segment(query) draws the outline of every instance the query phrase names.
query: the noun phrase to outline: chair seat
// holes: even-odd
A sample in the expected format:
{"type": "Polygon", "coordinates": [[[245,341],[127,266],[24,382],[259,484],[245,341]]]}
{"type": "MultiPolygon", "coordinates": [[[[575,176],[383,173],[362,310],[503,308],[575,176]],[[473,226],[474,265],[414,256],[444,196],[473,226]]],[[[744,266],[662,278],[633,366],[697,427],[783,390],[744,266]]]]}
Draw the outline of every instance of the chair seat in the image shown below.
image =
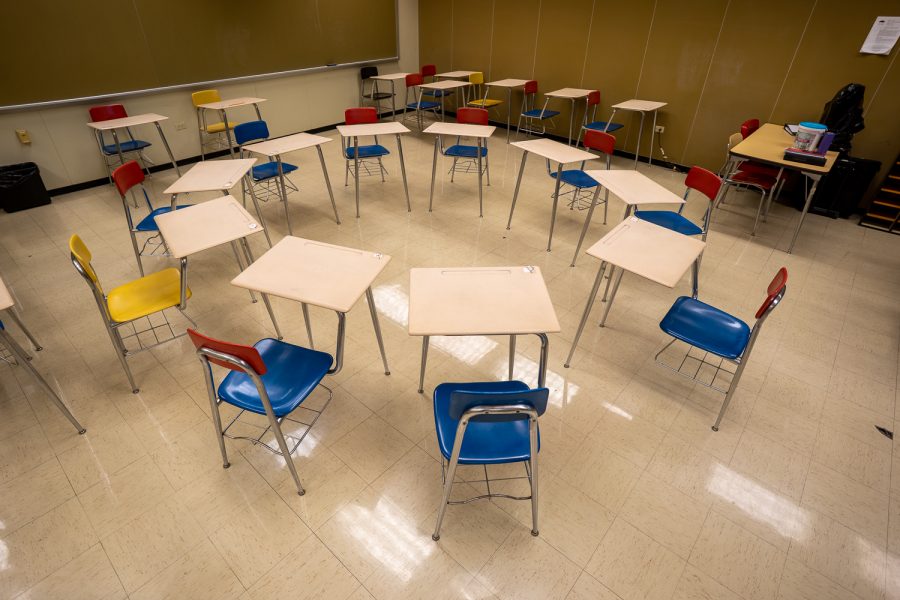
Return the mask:
{"type": "MultiPolygon", "coordinates": [[[[155,221],[155,217],[172,211],[170,206],[166,206],[154,210],[138,223],[135,228],[135,231],[144,232],[152,232],[159,231],[155,221]]],[[[178,205],[176,209],[177,210],[183,209],[193,205],[178,205]]]]}
{"type": "MultiPolygon", "coordinates": [[[[359,155],[359,159],[372,158],[388,155],[390,153],[388,149],[381,145],[365,145],[363,146],[358,146],[359,155]]],[[[354,159],[354,146],[349,146],[345,151],[345,157],[350,160],[354,159]]]]}
{"type": "MultiPolygon", "coordinates": [[[[225,131],[225,125],[222,121],[218,123],[213,123],[207,124],[206,132],[210,134],[220,133],[225,131]]],[[[228,122],[228,128],[233,130],[237,123],[233,122],[228,122]]]]}
{"type": "Polygon", "coordinates": [[[407,109],[418,110],[429,110],[438,108],[442,105],[438,102],[427,101],[423,101],[418,103],[414,102],[407,104],[407,109]]]}
{"type": "Polygon", "coordinates": [[[374,93],[363,94],[362,97],[367,99],[376,100],[388,99],[392,97],[392,93],[382,92],[372,92],[374,93]]]}
{"type": "MultiPolygon", "coordinates": [[[[142,140],[128,140],[120,142],[120,146],[123,153],[139,151],[150,146],[150,143],[142,140]]],[[[115,144],[108,144],[103,146],[103,153],[107,155],[117,155],[118,151],[115,144]]]]}
{"type": "Polygon", "coordinates": [[[635,216],[643,220],[685,235],[699,235],[703,233],[702,228],[698,226],[683,216],[676,212],[672,211],[653,211],[641,210],[635,212],[635,216]]]}
{"type": "MultiPolygon", "coordinates": [[[[270,338],[259,340],[254,346],[260,354],[268,370],[261,378],[276,417],[283,417],[297,408],[309,395],[325,376],[333,361],[332,356],[326,353],[297,346],[270,338]]],[[[232,371],[224,379],[218,389],[218,395],[222,400],[240,408],[259,414],[265,414],[265,410],[258,394],[255,384],[244,372],[232,371]]]]}
{"type": "MultiPolygon", "coordinates": [[[[115,288],[111,290],[107,298],[107,302],[110,318],[116,322],[126,322],[158,312],[167,308],[174,307],[180,303],[180,271],[175,268],[167,268],[115,288]]],[[[191,292],[189,287],[186,291],[186,297],[191,298],[191,292]]]]}
{"type": "MultiPolygon", "coordinates": [[[[498,464],[523,461],[530,459],[529,424],[528,418],[511,421],[470,421],[464,436],[458,464],[498,464]]],[[[483,383],[447,383],[439,385],[434,392],[434,402],[435,420],[438,442],[442,455],[449,460],[452,451],[458,424],[458,420],[451,417],[449,411],[451,392],[456,391],[520,392],[529,390],[528,385],[518,381],[506,382],[500,381],[483,383]]],[[[540,435],[538,431],[538,444],[540,444],[540,435]]]]}
{"type": "Polygon", "coordinates": [[[739,166],[739,171],[773,178],[777,178],[779,173],[779,168],[773,166],[760,163],[753,161],[745,161],[739,166]]]}
{"type": "Polygon", "coordinates": [[[714,307],[689,297],[684,296],[677,299],[660,323],[660,328],[666,333],[691,345],[725,358],[735,359],[742,355],[750,338],[750,327],[739,319],[714,307]]]}
{"type": "Polygon", "coordinates": [[[584,128],[592,130],[604,131],[608,133],[611,133],[620,129],[624,127],[624,124],[614,123],[609,123],[602,121],[596,121],[584,125],[584,128]]]}
{"type": "MultiPolygon", "coordinates": [[[[445,155],[459,158],[477,158],[478,154],[478,147],[470,145],[461,145],[457,144],[446,149],[444,153],[445,155]]],[[[488,149],[482,146],[481,151],[481,156],[484,157],[488,155],[488,149]]]]}
{"type": "Polygon", "coordinates": [[[771,190],[775,183],[774,177],[739,170],[728,177],[728,181],[740,185],[748,185],[761,188],[767,191],[771,190]]]}
{"type": "MultiPolygon", "coordinates": [[[[255,181],[260,181],[272,178],[278,176],[278,166],[277,162],[271,161],[257,166],[252,166],[252,176],[255,181]]],[[[298,166],[282,162],[282,170],[285,175],[297,170],[298,166]]]]}
{"type": "Polygon", "coordinates": [[[448,90],[440,90],[424,89],[423,92],[423,96],[435,97],[436,98],[446,97],[452,95],[454,91],[448,90]]]}
{"type": "Polygon", "coordinates": [[[559,111],[546,110],[542,111],[541,109],[534,109],[522,113],[521,117],[531,118],[535,118],[544,119],[551,118],[560,114],[559,111]]]}
{"type": "Polygon", "coordinates": [[[503,102],[502,100],[492,99],[479,99],[477,100],[470,101],[466,104],[469,106],[483,108],[488,108],[496,106],[502,104],[503,102]]]}
{"type": "MultiPolygon", "coordinates": [[[[598,186],[598,182],[589,176],[582,170],[568,170],[562,171],[561,178],[562,182],[578,188],[588,188],[598,186]]],[[[551,177],[555,179],[558,174],[555,172],[551,172],[551,177]]]]}

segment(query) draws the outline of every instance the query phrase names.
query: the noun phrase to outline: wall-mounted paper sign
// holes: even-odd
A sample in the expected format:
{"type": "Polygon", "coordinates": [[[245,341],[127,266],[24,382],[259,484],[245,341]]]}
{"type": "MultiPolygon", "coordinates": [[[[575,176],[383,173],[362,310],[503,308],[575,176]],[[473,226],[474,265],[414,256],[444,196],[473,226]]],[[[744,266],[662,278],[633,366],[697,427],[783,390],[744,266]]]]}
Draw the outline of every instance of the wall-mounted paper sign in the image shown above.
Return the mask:
{"type": "Polygon", "coordinates": [[[900,17],[879,16],[876,19],[868,35],[861,48],[860,52],[865,53],[883,55],[888,55],[900,36],[900,17]]]}

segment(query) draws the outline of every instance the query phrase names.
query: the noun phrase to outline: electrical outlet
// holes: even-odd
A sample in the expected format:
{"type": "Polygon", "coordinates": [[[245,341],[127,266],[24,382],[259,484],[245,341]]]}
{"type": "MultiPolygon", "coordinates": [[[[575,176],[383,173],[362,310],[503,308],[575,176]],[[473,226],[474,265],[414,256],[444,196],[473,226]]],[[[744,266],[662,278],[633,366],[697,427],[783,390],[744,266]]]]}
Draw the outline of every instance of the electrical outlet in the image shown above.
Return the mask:
{"type": "Polygon", "coordinates": [[[655,133],[659,134],[663,134],[665,130],[665,127],[661,125],[657,125],[654,129],[655,133]]]}
{"type": "Polygon", "coordinates": [[[29,134],[27,130],[23,129],[16,129],[15,132],[18,139],[21,144],[26,145],[31,145],[31,139],[29,134]]]}
{"type": "Polygon", "coordinates": [[[183,122],[177,122],[175,126],[176,131],[182,131],[186,129],[186,124],[183,122]]]}

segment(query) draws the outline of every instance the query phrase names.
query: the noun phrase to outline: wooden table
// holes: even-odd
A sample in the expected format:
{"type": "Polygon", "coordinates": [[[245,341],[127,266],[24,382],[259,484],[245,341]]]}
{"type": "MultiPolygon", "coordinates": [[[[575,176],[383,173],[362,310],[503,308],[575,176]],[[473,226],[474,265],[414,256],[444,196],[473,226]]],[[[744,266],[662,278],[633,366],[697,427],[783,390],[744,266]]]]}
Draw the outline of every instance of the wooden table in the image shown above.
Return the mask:
{"type": "Polygon", "coordinates": [[[401,135],[410,131],[404,124],[393,122],[383,123],[362,124],[350,125],[338,125],[337,130],[344,139],[353,137],[354,157],[354,176],[356,211],[356,217],[359,218],[359,147],[358,138],[364,136],[395,135],[397,143],[401,172],[408,209],[411,213],[411,208],[401,139],[401,135]]]}
{"type": "Polygon", "coordinates": [[[197,110],[212,110],[218,112],[224,126],[229,149],[232,157],[235,156],[234,148],[231,136],[231,132],[227,115],[227,109],[250,105],[254,108],[258,120],[262,120],[258,104],[267,101],[263,98],[249,97],[240,97],[237,98],[202,104],[197,106],[197,110]]]}
{"type": "Polygon", "coordinates": [[[606,304],[600,326],[604,326],[624,272],[629,271],[657,283],[673,288],[680,281],[687,269],[693,266],[693,297],[697,296],[697,261],[706,244],[696,238],[684,235],[642,220],[632,215],[614,228],[585,252],[589,255],[598,258],[601,262],[573,342],[564,366],[568,368],[598,292],[607,264],[619,268],[613,286],[611,295],[606,304]]]}
{"type": "Polygon", "coordinates": [[[87,123],[88,127],[94,129],[100,150],[102,155],[103,153],[101,133],[109,130],[113,138],[120,161],[124,164],[124,156],[116,129],[126,129],[140,125],[153,123],[154,124],[172,165],[178,175],[181,175],[179,168],[159,122],[169,119],[167,116],[151,113],[87,123]]]}
{"type": "Polygon", "coordinates": [[[550,229],[547,250],[550,251],[555,223],[562,172],[565,163],[582,162],[597,159],[598,156],[584,150],[576,148],[548,139],[535,139],[510,144],[524,150],[515,187],[507,226],[507,230],[511,229],[511,224],[527,157],[531,152],[547,159],[547,169],[549,174],[551,160],[558,163],[551,215],[550,229]]]}
{"type": "Polygon", "coordinates": [[[802,211],[787,252],[791,254],[820,179],[831,170],[838,156],[837,152],[830,151],[826,153],[826,163],[822,166],[800,163],[784,159],[784,150],[792,146],[794,141],[794,137],[787,133],[781,125],[766,123],[730,150],[731,155],[741,158],[749,159],[785,169],[789,169],[797,171],[811,179],[813,183],[806,197],[802,211]]]}
{"type": "Polygon", "coordinates": [[[507,123],[507,143],[509,143],[511,126],[512,98],[512,89],[523,87],[530,80],[520,79],[503,79],[485,83],[485,94],[484,99],[487,99],[490,86],[491,87],[499,87],[507,89],[507,102],[508,106],[507,123]]]}
{"type": "Polygon", "coordinates": [[[430,336],[510,335],[509,378],[513,378],[516,335],[536,334],[542,342],[537,385],[542,388],[545,382],[549,344],[547,333],[559,332],[560,327],[539,266],[514,266],[509,267],[430,268],[411,268],[408,332],[412,336],[423,336],[423,342],[418,392],[423,392],[425,370],[430,336]]]}
{"type": "MultiPolygon", "coordinates": [[[[32,376],[38,385],[69,421],[75,427],[79,434],[85,433],[85,429],[74,416],[55,391],[31,363],[31,358],[15,340],[4,325],[0,321],[0,343],[6,347],[12,355],[16,363],[32,376]]],[[[21,329],[36,350],[41,352],[42,348],[35,338],[15,312],[15,301],[9,289],[0,276],[0,311],[12,322],[21,329]]]]}
{"type": "MultiPolygon", "coordinates": [[[[418,103],[421,104],[423,92],[423,89],[427,89],[445,92],[449,90],[454,90],[471,86],[468,81],[448,80],[442,80],[429,83],[423,83],[418,86],[418,103]]],[[[441,120],[444,121],[444,94],[440,95],[441,120]]],[[[459,105],[457,99],[457,106],[459,105]]]]}
{"type": "Polygon", "coordinates": [[[373,94],[378,94],[378,81],[389,81],[391,88],[391,100],[392,110],[391,119],[396,120],[396,108],[395,101],[396,95],[395,86],[395,82],[399,80],[404,80],[409,73],[391,73],[393,74],[376,75],[371,77],[374,81],[374,87],[373,94]]]}
{"type": "Polygon", "coordinates": [[[338,324],[335,363],[329,373],[334,374],[341,370],[343,362],[346,314],[365,293],[386,375],[390,375],[371,285],[392,259],[389,255],[329,244],[288,235],[230,282],[236,286],[288,299],[301,303],[310,346],[314,347],[311,325],[308,312],[308,304],[337,312],[338,324]]]}
{"type": "Polygon", "coordinates": [[[435,135],[435,142],[433,164],[429,202],[429,212],[432,211],[433,198],[437,163],[439,148],[443,149],[442,135],[448,135],[460,137],[472,137],[476,139],[477,145],[477,155],[476,159],[478,172],[479,216],[483,218],[482,153],[482,147],[487,148],[487,141],[492,135],[496,128],[492,126],[452,123],[434,123],[424,130],[424,133],[430,133],[435,135]]]}
{"type": "Polygon", "coordinates": [[[593,90],[574,88],[563,88],[545,94],[545,97],[567,99],[571,101],[570,125],[569,129],[568,144],[571,146],[574,120],[574,116],[576,109],[576,100],[585,98],[585,115],[587,111],[587,100],[588,96],[593,90]]]}
{"type": "Polygon", "coordinates": [[[645,113],[653,112],[653,129],[651,130],[650,151],[648,158],[648,164],[652,164],[653,143],[655,135],[657,116],[659,109],[666,106],[666,102],[649,101],[636,99],[631,99],[612,106],[612,113],[604,129],[604,133],[613,121],[614,116],[618,110],[636,112],[640,112],[640,124],[635,153],[635,167],[636,169],[639,157],[639,150],[645,113]]]}
{"type": "Polygon", "coordinates": [[[321,146],[334,140],[330,138],[306,133],[298,133],[291,135],[272,139],[244,146],[244,150],[275,159],[277,164],[281,194],[284,202],[286,221],[289,234],[293,235],[287,204],[287,194],[283,170],[282,155],[286,153],[312,147],[316,148],[337,224],[341,223],[338,213],[321,146]]]}

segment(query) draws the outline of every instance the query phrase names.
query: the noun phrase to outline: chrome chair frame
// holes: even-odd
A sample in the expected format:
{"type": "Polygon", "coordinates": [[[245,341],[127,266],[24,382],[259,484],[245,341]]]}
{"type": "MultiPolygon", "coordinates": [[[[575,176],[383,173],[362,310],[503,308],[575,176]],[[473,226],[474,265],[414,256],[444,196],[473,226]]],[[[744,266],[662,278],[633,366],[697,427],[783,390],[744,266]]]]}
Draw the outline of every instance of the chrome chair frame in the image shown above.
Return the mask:
{"type": "MultiPolygon", "coordinates": [[[[439,112],[442,121],[444,116],[443,111],[443,105],[442,101],[437,103],[437,106],[429,108],[421,108],[423,100],[422,98],[424,91],[418,86],[413,86],[418,89],[413,89],[416,107],[413,112],[420,131],[424,130],[424,122],[423,113],[430,112],[434,112],[435,121],[437,121],[439,112]]],[[[405,123],[408,118],[409,104],[410,106],[409,97],[410,87],[407,87],[404,102],[404,111],[401,119],[401,123],[405,123]]],[[[440,96],[436,98],[444,98],[440,96]]]]}
{"type": "MultiPolygon", "coordinates": [[[[148,165],[155,166],[154,162],[145,156],[143,149],[131,150],[125,151],[121,150],[121,144],[115,129],[110,130],[115,146],[119,152],[112,154],[107,154],[104,148],[103,130],[97,130],[94,131],[99,150],[101,155],[104,159],[104,163],[108,173],[109,183],[113,183],[112,176],[113,166],[125,164],[124,156],[131,154],[136,154],[147,176],[151,177],[151,172],[148,165]]],[[[135,137],[128,126],[125,130],[130,141],[135,141],[135,137]]]]}
{"type": "MultiPolygon", "coordinates": [[[[166,257],[170,255],[169,251],[161,234],[158,230],[154,235],[150,232],[141,232],[136,229],[134,223],[134,219],[129,205],[124,195],[120,196],[125,214],[135,257],[141,277],[145,275],[141,257],[148,256],[166,257]],[[151,233],[139,249],[136,236],[137,233],[151,233]],[[149,253],[145,253],[149,248],[149,253]]],[[[149,212],[153,212],[153,207],[146,188],[142,181],[139,185],[149,212]]],[[[138,207],[138,201],[134,191],[136,186],[132,186],[129,190],[132,196],[132,201],[135,208],[138,207]]]]}
{"type": "MultiPolygon", "coordinates": [[[[545,96],[545,100],[539,116],[526,116],[524,113],[534,109],[536,98],[536,94],[526,94],[523,95],[522,105],[517,126],[517,136],[522,130],[522,122],[525,118],[525,128],[526,136],[530,134],[541,135],[546,135],[547,127],[543,116],[546,111],[551,97],[545,96]],[[541,124],[541,129],[533,128],[529,123],[536,118],[541,124]],[[531,96],[531,109],[528,105],[528,97],[531,96]]],[[[551,128],[555,129],[556,125],[553,117],[548,117],[551,128]]]]}
{"type": "MultiPolygon", "coordinates": [[[[374,162],[372,158],[360,158],[356,160],[347,157],[347,151],[353,147],[354,152],[358,152],[359,144],[351,144],[351,139],[341,136],[341,149],[342,155],[345,160],[345,187],[349,186],[349,178],[351,175],[356,176],[356,168],[360,169],[360,177],[366,177],[380,174],[382,182],[385,182],[385,175],[389,173],[383,164],[381,155],[374,158],[374,162]],[[372,164],[377,162],[377,170],[372,164]]],[[[374,140],[374,145],[382,145],[378,140],[378,136],[373,136],[374,140]]],[[[354,138],[358,143],[358,137],[354,138]]]]}
{"type": "Polygon", "coordinates": [[[755,236],[758,228],[760,217],[765,224],[773,200],[779,196],[786,179],[783,175],[784,168],[779,169],[775,184],[767,191],[763,186],[748,182],[739,181],[732,179],[739,170],[742,163],[747,162],[746,159],[735,157],[730,154],[730,150],[736,143],[735,136],[742,136],[738,133],[732,135],[727,145],[726,160],[718,173],[722,179],[723,189],[715,204],[715,208],[724,203],[728,187],[734,187],[738,189],[753,189],[762,195],[755,218],[751,236],[755,236]]]}

